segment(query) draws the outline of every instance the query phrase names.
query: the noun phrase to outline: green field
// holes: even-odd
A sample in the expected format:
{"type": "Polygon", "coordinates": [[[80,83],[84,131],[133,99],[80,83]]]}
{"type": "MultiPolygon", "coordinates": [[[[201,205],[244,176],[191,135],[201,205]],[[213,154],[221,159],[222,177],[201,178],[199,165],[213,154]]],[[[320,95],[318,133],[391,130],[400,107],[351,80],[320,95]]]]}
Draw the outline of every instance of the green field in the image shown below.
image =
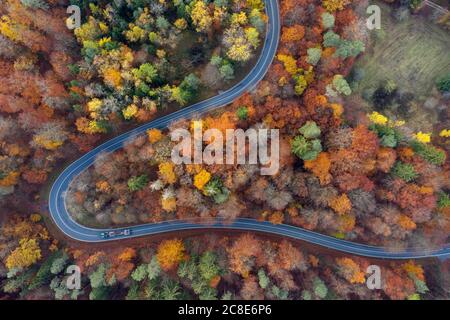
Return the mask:
{"type": "Polygon", "coordinates": [[[436,79],[450,71],[450,33],[419,16],[412,16],[404,21],[398,22],[390,15],[391,9],[387,4],[376,2],[381,7],[382,27],[381,31],[371,31],[371,33],[377,32],[378,36],[374,36],[374,42],[372,47],[367,48],[366,53],[356,62],[356,67],[364,69],[365,75],[359,84],[356,91],[360,93],[365,89],[374,88],[382,81],[388,79],[394,80],[399,87],[414,93],[419,96],[429,93],[434,84],[436,79]]]}

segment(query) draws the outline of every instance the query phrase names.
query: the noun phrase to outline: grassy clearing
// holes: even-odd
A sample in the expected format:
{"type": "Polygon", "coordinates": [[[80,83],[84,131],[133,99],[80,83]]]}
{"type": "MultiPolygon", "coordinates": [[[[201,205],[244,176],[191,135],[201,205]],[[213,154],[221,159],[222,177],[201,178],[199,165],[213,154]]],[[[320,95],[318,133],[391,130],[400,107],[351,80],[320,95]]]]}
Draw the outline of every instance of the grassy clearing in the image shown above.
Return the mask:
{"type": "Polygon", "coordinates": [[[430,91],[437,78],[447,73],[450,69],[450,33],[427,21],[419,16],[412,16],[405,21],[397,22],[391,15],[391,7],[385,4],[376,2],[382,8],[382,29],[379,31],[373,46],[357,61],[356,66],[365,70],[365,74],[356,91],[360,93],[364,90],[376,87],[381,80],[390,79],[395,81],[399,87],[414,93],[418,96],[424,95],[430,91]]]}

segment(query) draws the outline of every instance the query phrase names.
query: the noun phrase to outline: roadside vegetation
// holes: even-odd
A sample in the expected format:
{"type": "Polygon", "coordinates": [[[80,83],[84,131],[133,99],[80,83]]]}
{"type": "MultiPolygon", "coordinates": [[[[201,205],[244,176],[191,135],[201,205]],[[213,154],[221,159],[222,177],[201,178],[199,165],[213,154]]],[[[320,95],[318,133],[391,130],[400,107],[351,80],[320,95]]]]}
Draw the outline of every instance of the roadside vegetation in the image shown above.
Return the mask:
{"type": "MultiPolygon", "coordinates": [[[[0,269],[0,297],[10,299],[99,300],[112,299],[141,300],[174,300],[189,299],[212,300],[253,299],[292,300],[353,299],[443,299],[444,285],[440,280],[445,276],[445,270],[434,264],[420,264],[412,261],[394,262],[380,266],[384,281],[379,290],[369,290],[366,284],[367,277],[366,268],[374,262],[365,258],[317,253],[289,241],[259,237],[249,234],[227,237],[216,235],[187,237],[183,240],[169,237],[164,240],[126,246],[120,244],[109,247],[82,249],[73,247],[59,248],[49,239],[32,238],[8,255],[7,249],[1,249],[0,254],[7,254],[7,266],[0,269]],[[81,281],[79,289],[70,289],[67,285],[72,283],[65,271],[71,264],[81,268],[81,281]]],[[[18,231],[26,225],[33,231],[44,230],[41,223],[18,219],[4,227],[5,236],[4,243],[8,245],[13,244],[18,231]]]]}
{"type": "MultiPolygon", "coordinates": [[[[0,299],[350,299],[448,299],[445,265],[433,260],[430,264],[409,261],[386,263],[381,267],[385,277],[380,291],[367,289],[365,268],[374,262],[280,239],[243,234],[227,237],[213,233],[200,237],[164,235],[160,240],[137,239],[89,248],[68,241],[56,230],[46,210],[49,187],[61,168],[116,133],[215,94],[242,79],[255,62],[263,44],[267,22],[263,0],[94,1],[78,0],[3,0],[0,9],[0,299]],[[76,4],[82,8],[82,27],[71,32],[65,25],[67,5],[76,4]],[[82,270],[81,290],[68,290],[65,269],[75,263],[82,270]]],[[[387,16],[391,33],[371,35],[364,26],[366,0],[279,0],[282,27],[278,52],[265,78],[252,90],[222,109],[199,118],[181,120],[165,130],[152,129],[128,143],[118,152],[100,155],[95,164],[72,182],[66,202],[74,220],[92,227],[115,227],[174,219],[203,221],[218,217],[231,221],[237,217],[250,217],[276,224],[285,223],[348,240],[385,246],[393,250],[437,248],[448,241],[450,209],[449,148],[450,127],[448,108],[450,81],[448,66],[448,34],[422,20],[418,1],[389,1],[396,20],[387,16]],[[170,133],[177,128],[192,129],[201,122],[204,129],[269,128],[280,129],[280,171],[274,176],[260,176],[258,165],[174,165],[170,158],[170,133]],[[365,77],[357,69],[366,70],[365,77]],[[417,28],[407,29],[414,22],[417,28]]]]}

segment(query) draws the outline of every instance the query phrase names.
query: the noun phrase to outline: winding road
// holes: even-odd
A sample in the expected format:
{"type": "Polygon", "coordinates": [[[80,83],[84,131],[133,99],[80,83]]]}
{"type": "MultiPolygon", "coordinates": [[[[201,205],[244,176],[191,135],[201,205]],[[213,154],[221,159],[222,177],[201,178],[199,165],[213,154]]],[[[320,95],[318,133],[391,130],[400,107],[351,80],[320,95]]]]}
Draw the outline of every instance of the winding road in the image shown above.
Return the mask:
{"type": "MultiPolygon", "coordinates": [[[[230,224],[225,224],[220,221],[216,221],[212,224],[201,224],[178,220],[140,225],[129,227],[131,234],[126,236],[122,235],[106,239],[102,238],[101,233],[113,229],[95,229],[83,226],[73,220],[67,209],[65,199],[71,181],[87,168],[92,165],[99,154],[115,151],[123,147],[124,143],[151,128],[164,128],[174,121],[202,114],[230,103],[247,91],[252,90],[263,78],[269,68],[276,53],[280,34],[280,20],[278,4],[278,0],[266,0],[266,13],[269,19],[264,45],[259,58],[252,70],[241,82],[216,96],[157,119],[118,136],[104,143],[82,156],[67,167],[55,180],[50,191],[48,204],[50,214],[54,222],[61,231],[70,238],[80,241],[94,243],[177,231],[199,229],[230,229],[261,232],[273,234],[309,242],[318,245],[351,254],[370,257],[389,259],[404,259],[436,257],[442,259],[450,258],[450,244],[438,250],[427,250],[421,251],[409,250],[397,252],[391,252],[385,248],[366,245],[338,239],[290,225],[279,224],[275,225],[269,222],[258,221],[251,219],[239,218],[230,224]]],[[[118,228],[117,232],[126,228],[118,228]]]]}

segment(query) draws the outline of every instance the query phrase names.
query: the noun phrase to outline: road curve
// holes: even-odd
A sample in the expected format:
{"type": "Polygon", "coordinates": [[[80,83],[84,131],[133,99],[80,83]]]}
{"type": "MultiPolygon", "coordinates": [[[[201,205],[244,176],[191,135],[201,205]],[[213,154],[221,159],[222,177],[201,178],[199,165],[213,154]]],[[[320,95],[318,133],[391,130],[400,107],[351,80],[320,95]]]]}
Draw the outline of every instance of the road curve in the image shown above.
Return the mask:
{"type": "MultiPolygon", "coordinates": [[[[51,217],[60,230],[70,238],[80,241],[94,243],[177,231],[199,229],[231,229],[269,233],[282,236],[305,241],[325,247],[351,254],[376,258],[395,259],[405,259],[435,257],[442,259],[450,258],[450,244],[438,250],[415,251],[411,250],[396,252],[391,252],[383,248],[342,240],[293,226],[281,224],[275,225],[269,222],[259,221],[239,217],[230,224],[226,224],[220,221],[216,221],[211,224],[201,224],[178,220],[133,226],[128,228],[132,231],[130,236],[117,236],[113,238],[103,239],[100,234],[111,229],[96,229],[83,226],[74,221],[67,210],[65,198],[71,181],[87,168],[92,165],[99,154],[111,152],[122,148],[125,142],[151,128],[164,128],[174,121],[202,114],[230,103],[247,91],[252,90],[263,77],[269,68],[276,53],[280,34],[280,21],[278,4],[277,0],[265,0],[266,6],[266,13],[269,19],[264,45],[259,58],[252,70],[241,82],[216,96],[157,119],[118,136],[104,143],[82,156],[67,167],[54,182],[50,191],[48,204],[51,217]]],[[[125,228],[117,228],[121,230],[125,228]]]]}

